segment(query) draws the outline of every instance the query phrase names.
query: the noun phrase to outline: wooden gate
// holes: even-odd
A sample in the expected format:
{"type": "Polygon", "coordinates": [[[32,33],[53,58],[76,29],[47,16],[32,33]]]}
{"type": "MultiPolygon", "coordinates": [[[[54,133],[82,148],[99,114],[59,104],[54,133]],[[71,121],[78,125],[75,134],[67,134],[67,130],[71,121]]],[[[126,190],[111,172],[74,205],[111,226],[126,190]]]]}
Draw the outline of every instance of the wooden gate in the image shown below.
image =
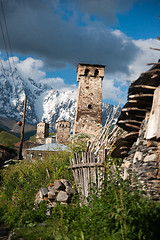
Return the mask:
{"type": "Polygon", "coordinates": [[[104,170],[105,170],[103,161],[103,157],[102,157],[99,155],[95,156],[95,154],[90,152],[81,152],[83,153],[78,153],[74,154],[74,158],[71,158],[70,161],[70,165],[69,169],[72,169],[75,182],[79,195],[85,198],[85,199],[88,197],[89,193],[92,188],[99,189],[101,188],[104,178],[104,170]]]}

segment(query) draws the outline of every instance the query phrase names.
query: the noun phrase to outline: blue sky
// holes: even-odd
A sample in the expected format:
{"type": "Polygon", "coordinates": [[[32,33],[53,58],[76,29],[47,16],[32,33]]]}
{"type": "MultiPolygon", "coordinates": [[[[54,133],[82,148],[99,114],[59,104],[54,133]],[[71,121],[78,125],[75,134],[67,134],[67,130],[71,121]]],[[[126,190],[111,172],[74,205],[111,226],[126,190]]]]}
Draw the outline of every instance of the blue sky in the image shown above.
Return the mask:
{"type": "MultiPolygon", "coordinates": [[[[141,73],[149,68],[145,65],[150,62],[156,62],[159,58],[159,52],[150,50],[149,47],[160,47],[160,41],[156,40],[156,36],[160,36],[160,1],[154,0],[56,0],[3,0],[3,4],[15,64],[23,78],[31,77],[38,82],[48,83],[59,90],[70,89],[77,89],[76,74],[76,70],[78,62],[101,64],[106,65],[105,76],[103,82],[103,101],[110,103],[117,104],[121,98],[124,104],[126,100],[128,87],[132,81],[136,80],[141,73]]],[[[7,57],[1,31],[0,33],[1,56],[7,67],[7,57]]],[[[0,19],[6,36],[5,26],[2,9],[0,7],[0,19]]]]}

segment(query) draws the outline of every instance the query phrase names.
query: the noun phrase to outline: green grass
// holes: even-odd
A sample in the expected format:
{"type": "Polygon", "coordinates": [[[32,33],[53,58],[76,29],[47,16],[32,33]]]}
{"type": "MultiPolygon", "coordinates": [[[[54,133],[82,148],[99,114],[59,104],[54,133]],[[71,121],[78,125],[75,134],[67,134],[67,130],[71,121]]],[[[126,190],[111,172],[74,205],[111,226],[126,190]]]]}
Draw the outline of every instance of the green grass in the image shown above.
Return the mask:
{"type": "MultiPolygon", "coordinates": [[[[93,188],[88,200],[88,205],[80,206],[78,197],[76,196],[71,204],[67,205],[58,205],[54,208],[50,217],[46,217],[46,203],[44,202],[36,209],[34,205],[35,195],[41,187],[48,187],[49,183],[56,179],[65,178],[69,180],[73,180],[72,172],[68,170],[69,162],[69,153],[63,152],[57,152],[47,159],[30,162],[23,161],[2,171],[2,180],[0,194],[0,219],[6,222],[15,233],[13,239],[23,238],[25,240],[45,240],[49,239],[62,240],[146,240],[160,240],[160,203],[147,198],[142,191],[131,188],[130,182],[126,181],[121,181],[118,174],[118,166],[117,169],[117,182],[111,176],[106,177],[101,195],[93,188]],[[47,174],[46,169],[49,171],[49,178],[47,174]]],[[[106,174],[108,169],[106,168],[106,174]]]]}
{"type": "Polygon", "coordinates": [[[4,130],[0,129],[0,145],[3,145],[7,147],[12,148],[15,146],[13,145],[20,141],[20,139],[14,135],[4,130]]]}

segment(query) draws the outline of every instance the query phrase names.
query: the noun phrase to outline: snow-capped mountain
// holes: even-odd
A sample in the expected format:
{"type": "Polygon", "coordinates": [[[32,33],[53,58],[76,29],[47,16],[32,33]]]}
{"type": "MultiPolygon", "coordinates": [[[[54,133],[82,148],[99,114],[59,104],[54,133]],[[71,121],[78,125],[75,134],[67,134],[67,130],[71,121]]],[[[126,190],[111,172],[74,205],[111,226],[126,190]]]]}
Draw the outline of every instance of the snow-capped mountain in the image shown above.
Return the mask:
{"type": "MultiPolygon", "coordinates": [[[[57,120],[63,119],[71,121],[73,127],[76,106],[77,94],[77,90],[72,90],[62,91],[54,90],[50,85],[44,84],[37,84],[34,80],[30,78],[26,79],[22,79],[18,73],[16,68],[12,74],[12,76],[6,69],[4,74],[4,71],[0,70],[0,116],[17,120],[22,120],[24,99],[26,93],[27,99],[27,103],[26,122],[34,125],[40,121],[45,121],[50,124],[51,128],[55,129],[55,124],[57,120]]],[[[112,109],[112,115],[116,106],[105,103],[103,103],[102,112],[103,124],[104,124],[109,113],[112,109]]],[[[115,118],[119,115],[121,109],[119,108],[115,118]]]]}

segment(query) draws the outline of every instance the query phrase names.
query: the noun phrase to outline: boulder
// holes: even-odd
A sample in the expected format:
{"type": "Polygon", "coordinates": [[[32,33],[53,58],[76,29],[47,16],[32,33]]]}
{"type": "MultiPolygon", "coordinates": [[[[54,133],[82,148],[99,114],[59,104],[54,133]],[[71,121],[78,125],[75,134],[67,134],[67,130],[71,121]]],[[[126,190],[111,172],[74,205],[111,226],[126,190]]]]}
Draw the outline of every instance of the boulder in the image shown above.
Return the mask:
{"type": "Polygon", "coordinates": [[[57,196],[56,199],[57,201],[62,202],[67,202],[69,198],[68,194],[66,194],[68,193],[64,191],[60,191],[57,196]]]}
{"type": "Polygon", "coordinates": [[[48,195],[48,189],[43,187],[42,187],[37,194],[39,194],[39,197],[43,199],[43,197],[49,196],[48,195]]]}
{"type": "Polygon", "coordinates": [[[65,186],[61,181],[57,180],[55,180],[54,183],[54,189],[56,190],[60,190],[64,191],[66,187],[65,186]]]}
{"type": "Polygon", "coordinates": [[[66,186],[66,190],[65,190],[69,196],[73,196],[76,192],[77,191],[73,188],[69,186],[66,186]]]}
{"type": "Polygon", "coordinates": [[[72,187],[72,182],[68,180],[64,179],[60,179],[60,180],[65,186],[65,187],[69,186],[67,187],[72,187]]]}
{"type": "Polygon", "coordinates": [[[57,194],[56,193],[54,189],[50,189],[48,193],[48,199],[51,200],[55,200],[57,194]]]}

